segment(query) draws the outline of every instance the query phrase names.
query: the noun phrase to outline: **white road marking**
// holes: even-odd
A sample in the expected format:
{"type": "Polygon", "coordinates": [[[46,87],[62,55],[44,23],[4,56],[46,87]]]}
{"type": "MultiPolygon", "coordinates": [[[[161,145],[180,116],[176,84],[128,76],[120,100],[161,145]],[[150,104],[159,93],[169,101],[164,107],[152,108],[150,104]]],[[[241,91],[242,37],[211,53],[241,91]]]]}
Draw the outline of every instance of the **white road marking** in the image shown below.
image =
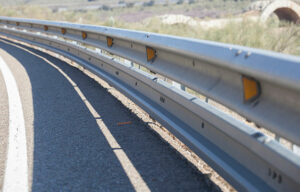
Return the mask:
{"type": "MultiPolygon", "coordinates": [[[[60,68],[45,58],[29,50],[22,47],[16,46],[17,47],[26,51],[40,58],[56,69],[59,72],[68,80],[82,100],[83,102],[89,110],[92,116],[95,118],[98,125],[100,129],[104,135],[107,141],[113,150],[120,163],[128,177],[131,183],[135,189],[135,191],[150,191],[150,190],[147,184],[143,179],[130,160],[122,148],[118,143],[102,120],[98,118],[100,118],[100,116],[83,94],[74,81],[60,68]]],[[[2,191],[4,192],[17,191],[15,192],[23,191],[27,192],[28,191],[27,186],[26,190],[17,189],[15,190],[13,189],[8,191],[2,191]]],[[[27,165],[27,155],[26,157],[26,167],[27,165]]],[[[26,145],[26,140],[24,145],[25,147],[26,145]]],[[[27,172],[26,170],[26,174],[27,176],[27,172]]],[[[20,104],[21,106],[21,101],[20,104]]],[[[25,136],[25,131],[24,134],[25,136]]],[[[26,181],[27,183],[27,178],[26,181]]]]}
{"type": "Polygon", "coordinates": [[[27,150],[26,139],[24,118],[23,114],[22,105],[18,89],[17,84],[12,73],[7,65],[0,55],[0,71],[2,72],[3,76],[6,86],[8,96],[9,108],[9,135],[8,152],[6,162],[6,166],[4,178],[3,188],[3,192],[28,192],[28,175],[27,154],[27,150]]]}

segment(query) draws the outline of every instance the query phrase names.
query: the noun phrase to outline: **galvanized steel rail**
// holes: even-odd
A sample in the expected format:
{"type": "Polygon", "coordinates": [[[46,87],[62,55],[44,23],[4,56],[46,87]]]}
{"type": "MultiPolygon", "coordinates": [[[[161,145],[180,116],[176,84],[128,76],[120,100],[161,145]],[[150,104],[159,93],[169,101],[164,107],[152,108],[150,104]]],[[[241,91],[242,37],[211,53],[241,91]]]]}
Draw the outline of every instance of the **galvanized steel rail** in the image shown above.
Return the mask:
{"type": "Polygon", "coordinates": [[[221,112],[196,97],[176,88],[152,75],[144,72],[128,64],[123,63],[85,47],[62,40],[63,38],[92,46],[129,60],[171,79],[208,97],[237,112],[248,119],[297,145],[300,145],[300,58],[272,52],[232,45],[157,34],[105,27],[16,18],[0,17],[0,33],[5,36],[20,40],[52,51],[64,56],[76,62],[113,85],[165,126],[174,134],[216,170],[238,190],[257,191],[295,191],[300,188],[300,157],[260,132],[221,112]]]}

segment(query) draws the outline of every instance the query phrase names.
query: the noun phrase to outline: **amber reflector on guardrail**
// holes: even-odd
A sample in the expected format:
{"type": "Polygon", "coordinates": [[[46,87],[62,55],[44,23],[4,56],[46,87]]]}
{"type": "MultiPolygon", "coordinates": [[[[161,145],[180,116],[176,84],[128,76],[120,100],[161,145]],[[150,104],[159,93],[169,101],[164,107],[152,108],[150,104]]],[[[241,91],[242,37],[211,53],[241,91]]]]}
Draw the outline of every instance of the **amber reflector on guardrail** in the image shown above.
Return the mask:
{"type": "Polygon", "coordinates": [[[113,43],[113,38],[109,37],[107,37],[107,45],[108,47],[112,47],[113,43]]]}
{"type": "Polygon", "coordinates": [[[260,86],[259,82],[254,79],[250,77],[246,77],[244,76],[242,77],[243,85],[243,90],[244,102],[250,102],[256,99],[260,96],[261,92],[260,86]]]}
{"type": "Polygon", "coordinates": [[[44,30],[47,31],[48,31],[48,26],[44,26],[44,30]]]}
{"type": "Polygon", "coordinates": [[[147,61],[153,61],[155,59],[156,55],[156,50],[150,47],[146,47],[147,59],[147,61]]]}
{"type": "Polygon", "coordinates": [[[61,31],[62,34],[66,34],[66,29],[62,28],[61,31]]]}
{"type": "Polygon", "coordinates": [[[87,38],[87,33],[86,32],[82,32],[82,38],[85,39],[87,38]]]}

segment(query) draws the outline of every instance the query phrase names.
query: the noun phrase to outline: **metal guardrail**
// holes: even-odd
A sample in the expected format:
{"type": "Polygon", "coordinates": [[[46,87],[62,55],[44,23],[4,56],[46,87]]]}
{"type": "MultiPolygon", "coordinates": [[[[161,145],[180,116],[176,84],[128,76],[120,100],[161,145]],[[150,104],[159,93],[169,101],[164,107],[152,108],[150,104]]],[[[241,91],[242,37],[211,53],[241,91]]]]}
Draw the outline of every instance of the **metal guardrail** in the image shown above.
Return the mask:
{"type": "Polygon", "coordinates": [[[104,27],[57,22],[4,17],[0,17],[0,33],[5,36],[20,40],[52,51],[64,56],[76,62],[113,85],[160,122],[211,166],[237,189],[243,191],[295,191],[300,188],[300,157],[260,132],[219,111],[196,97],[176,88],[152,75],[144,72],[129,64],[125,64],[99,53],[71,43],[62,39],[63,38],[92,46],[129,60],[175,81],[219,102],[252,121],[299,146],[300,144],[300,58],[261,50],[238,46],[171,36],[104,27]]]}

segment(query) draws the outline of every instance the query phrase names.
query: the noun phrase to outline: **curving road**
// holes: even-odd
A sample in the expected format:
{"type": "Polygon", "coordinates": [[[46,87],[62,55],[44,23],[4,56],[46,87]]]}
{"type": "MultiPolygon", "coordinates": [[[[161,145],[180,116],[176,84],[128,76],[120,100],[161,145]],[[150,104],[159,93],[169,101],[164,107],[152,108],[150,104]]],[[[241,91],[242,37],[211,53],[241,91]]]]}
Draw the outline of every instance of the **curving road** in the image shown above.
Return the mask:
{"type": "Polygon", "coordinates": [[[24,189],[37,192],[44,191],[214,191],[220,189],[214,184],[207,184],[205,180],[207,176],[201,173],[156,134],[149,127],[98,83],[77,69],[58,59],[33,49],[0,38],[0,52],[2,68],[0,72],[0,191],[15,191],[12,189],[24,189]],[[23,119],[17,114],[22,114],[24,121],[15,127],[17,133],[13,132],[13,122],[8,121],[14,116],[19,123],[23,119]],[[3,66],[7,66],[16,84],[8,83],[9,72],[3,70],[3,66]],[[116,123],[131,121],[131,124],[120,126],[116,123]],[[17,96],[16,91],[21,101],[18,109],[17,105],[17,96]],[[9,153],[18,155],[8,157],[9,153]],[[22,166],[27,169],[19,171],[22,166]],[[13,110],[11,105],[17,106],[13,110]],[[9,167],[13,168],[10,174],[9,167]]]}

